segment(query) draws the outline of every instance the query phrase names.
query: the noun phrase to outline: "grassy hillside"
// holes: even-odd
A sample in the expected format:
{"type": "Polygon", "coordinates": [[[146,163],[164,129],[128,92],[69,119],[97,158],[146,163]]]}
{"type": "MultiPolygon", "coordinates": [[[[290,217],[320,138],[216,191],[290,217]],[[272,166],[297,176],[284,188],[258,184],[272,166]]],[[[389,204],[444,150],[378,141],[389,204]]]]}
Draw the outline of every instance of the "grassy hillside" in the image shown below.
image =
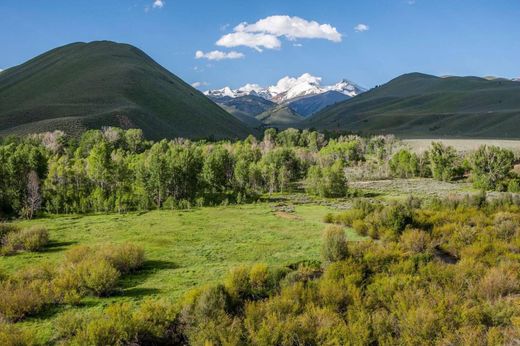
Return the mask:
{"type": "Polygon", "coordinates": [[[193,138],[212,137],[245,137],[250,131],[246,126],[209,100],[202,94],[162,67],[140,50],[130,45],[102,41],[89,43],[75,43],[52,50],[21,65],[7,70],[0,74],[0,134],[20,134],[60,129],[70,133],[77,134],[87,129],[111,126],[142,128],[148,138],[169,138],[181,136],[193,138]]]}
{"type": "Polygon", "coordinates": [[[392,133],[405,137],[470,137],[493,138],[520,138],[520,83],[501,79],[490,80],[473,77],[452,77],[442,78],[416,73],[412,73],[398,77],[386,84],[354,98],[323,110],[304,122],[301,126],[332,130],[337,129],[371,133],[392,133]]]}
{"type": "Polygon", "coordinates": [[[287,126],[301,122],[304,118],[298,114],[287,105],[279,105],[263,113],[256,116],[256,119],[260,120],[263,124],[274,126],[287,126]]]}

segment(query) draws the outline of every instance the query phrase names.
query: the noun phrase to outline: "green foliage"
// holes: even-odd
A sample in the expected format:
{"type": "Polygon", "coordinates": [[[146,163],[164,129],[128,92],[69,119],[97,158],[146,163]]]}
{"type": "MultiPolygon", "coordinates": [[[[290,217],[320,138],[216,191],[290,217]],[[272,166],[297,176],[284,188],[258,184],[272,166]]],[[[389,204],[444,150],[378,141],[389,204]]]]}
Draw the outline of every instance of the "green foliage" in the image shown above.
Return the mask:
{"type": "Polygon", "coordinates": [[[26,346],[37,345],[34,335],[20,328],[14,324],[4,322],[0,322],[0,344],[8,346],[26,346]]]}
{"type": "Polygon", "coordinates": [[[0,253],[6,255],[11,255],[21,251],[26,251],[35,252],[40,251],[49,243],[49,233],[44,227],[35,226],[28,228],[20,229],[14,226],[8,226],[7,224],[0,227],[0,234],[4,234],[0,238],[1,244],[0,253]]]}
{"type": "MultiPolygon", "coordinates": [[[[470,160],[471,173],[474,186],[477,188],[487,190],[503,190],[507,188],[506,181],[512,171],[514,162],[514,154],[509,150],[493,146],[487,146],[483,145],[476,152],[471,155],[470,160]]],[[[515,186],[511,186],[511,190],[515,190],[515,186]]]]}
{"type": "Polygon", "coordinates": [[[65,259],[58,267],[47,267],[43,266],[30,268],[0,282],[0,316],[8,320],[15,321],[20,320],[28,316],[38,314],[50,305],[63,303],[78,304],[85,295],[105,296],[111,294],[115,289],[122,274],[125,274],[142,266],[144,255],[142,249],[132,244],[124,244],[119,246],[107,246],[96,249],[83,246],[72,249],[66,254],[65,259]]]}
{"type": "Polygon", "coordinates": [[[433,142],[429,151],[428,155],[430,163],[430,167],[432,174],[433,178],[438,180],[445,181],[451,181],[460,176],[461,172],[457,162],[458,158],[454,147],[446,146],[439,142],[433,142]]]}
{"type": "Polygon", "coordinates": [[[405,149],[401,149],[400,151],[395,154],[389,162],[390,168],[393,175],[397,177],[404,178],[410,178],[419,176],[420,169],[419,166],[419,159],[417,155],[405,149]]]}
{"type": "Polygon", "coordinates": [[[113,292],[121,274],[109,261],[102,259],[88,259],[79,263],[75,268],[81,281],[78,283],[82,288],[92,292],[95,296],[106,296],[113,292]]]}
{"type": "Polygon", "coordinates": [[[322,252],[322,256],[325,262],[334,262],[344,260],[348,255],[345,233],[344,229],[342,227],[330,225],[324,231],[323,235],[322,252]]]}
{"type": "Polygon", "coordinates": [[[344,197],[347,193],[347,180],[344,171],[344,166],[341,160],[335,162],[332,166],[323,168],[317,165],[310,167],[307,174],[306,188],[309,193],[323,197],[344,197]]]}

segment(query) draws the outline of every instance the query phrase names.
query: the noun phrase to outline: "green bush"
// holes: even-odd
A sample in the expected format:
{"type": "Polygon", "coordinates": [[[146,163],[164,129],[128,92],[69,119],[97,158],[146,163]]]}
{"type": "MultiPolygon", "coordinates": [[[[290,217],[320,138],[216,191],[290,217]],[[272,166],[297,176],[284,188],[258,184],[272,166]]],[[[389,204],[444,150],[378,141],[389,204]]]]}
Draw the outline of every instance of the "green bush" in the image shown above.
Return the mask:
{"type": "Polygon", "coordinates": [[[334,262],[344,260],[348,255],[346,239],[345,232],[343,227],[330,225],[324,230],[322,244],[322,256],[325,262],[334,262]]]}
{"type": "Polygon", "coordinates": [[[458,177],[460,177],[462,173],[459,162],[459,158],[454,148],[450,146],[446,146],[438,142],[432,142],[428,155],[431,170],[433,178],[442,181],[451,181],[458,177]]]}
{"type": "Polygon", "coordinates": [[[347,184],[347,180],[345,175],[343,161],[337,161],[329,167],[321,167],[317,165],[310,167],[307,174],[306,185],[306,189],[309,193],[323,197],[345,197],[348,191],[347,184]]]}
{"type": "Polygon", "coordinates": [[[143,265],[145,259],[143,248],[131,243],[123,243],[125,244],[111,245],[107,245],[100,248],[98,252],[99,256],[106,259],[108,261],[123,274],[129,273],[138,269],[143,265]]]}
{"type": "Polygon", "coordinates": [[[94,259],[85,260],[78,265],[76,269],[78,271],[82,284],[87,289],[97,296],[106,296],[113,292],[121,274],[109,261],[102,259],[98,259],[94,258],[94,259]]]}
{"type": "Polygon", "coordinates": [[[513,168],[514,162],[514,155],[512,151],[494,146],[490,146],[482,145],[476,152],[471,155],[470,160],[471,174],[474,186],[481,189],[488,190],[494,190],[498,189],[503,190],[503,185],[508,183],[506,181],[513,168]]]}
{"type": "Polygon", "coordinates": [[[8,280],[0,283],[0,316],[4,319],[10,321],[18,321],[27,316],[36,314],[42,311],[45,306],[54,302],[54,293],[50,285],[46,282],[41,280],[37,280],[30,282],[8,280]]]}
{"type": "Polygon", "coordinates": [[[408,252],[415,254],[427,251],[431,249],[431,238],[429,234],[421,230],[410,229],[403,232],[400,238],[400,242],[404,249],[408,252]]]}
{"type": "Polygon", "coordinates": [[[10,323],[0,322],[0,345],[11,346],[26,346],[37,345],[37,342],[35,336],[13,324],[10,323]]]}
{"type": "Polygon", "coordinates": [[[10,228],[6,233],[2,240],[2,247],[1,252],[4,254],[13,254],[19,251],[27,251],[34,252],[42,250],[48,243],[49,239],[49,233],[44,227],[34,226],[27,229],[10,228]]]}
{"type": "Polygon", "coordinates": [[[405,149],[401,149],[400,151],[393,155],[392,159],[388,162],[393,176],[404,178],[410,178],[419,176],[419,159],[415,153],[411,153],[410,151],[405,149]]]}
{"type": "Polygon", "coordinates": [[[102,314],[90,318],[86,324],[79,330],[71,340],[71,344],[84,345],[128,345],[137,341],[137,327],[132,317],[132,311],[129,303],[123,303],[119,304],[114,304],[105,309],[102,314]]]}

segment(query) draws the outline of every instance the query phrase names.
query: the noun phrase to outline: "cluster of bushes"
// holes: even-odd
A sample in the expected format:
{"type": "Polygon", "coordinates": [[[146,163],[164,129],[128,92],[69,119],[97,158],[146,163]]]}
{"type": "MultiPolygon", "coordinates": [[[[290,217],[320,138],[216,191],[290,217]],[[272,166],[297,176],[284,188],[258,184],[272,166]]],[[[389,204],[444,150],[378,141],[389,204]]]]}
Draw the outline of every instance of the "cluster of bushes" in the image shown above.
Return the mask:
{"type": "Polygon", "coordinates": [[[36,314],[53,305],[60,304],[78,304],[82,298],[89,295],[98,296],[105,296],[113,293],[117,286],[120,277],[140,268],[144,261],[144,253],[141,247],[129,243],[118,245],[107,245],[95,248],[84,246],[73,248],[67,252],[64,260],[58,266],[46,265],[22,270],[11,276],[3,278],[0,282],[0,319],[11,321],[18,321],[28,316],[36,314]]]}
{"type": "Polygon", "coordinates": [[[37,252],[42,250],[49,242],[49,235],[47,230],[43,227],[35,226],[28,228],[21,228],[15,225],[6,223],[0,223],[0,255],[11,255],[21,251],[37,252]]]}
{"type": "Polygon", "coordinates": [[[147,210],[153,208],[184,208],[194,205],[210,205],[220,203],[239,203],[255,199],[262,193],[284,192],[294,187],[295,183],[307,178],[309,193],[325,196],[344,196],[347,190],[344,168],[354,166],[372,156],[383,162],[392,151],[396,141],[391,137],[362,138],[355,136],[342,136],[328,141],[321,133],[288,129],[278,133],[273,129],[267,129],[262,140],[250,137],[243,141],[210,143],[182,140],[153,142],[144,140],[140,130],[123,130],[115,128],[87,131],[78,141],[68,138],[60,131],[24,138],[0,139],[0,214],[15,214],[29,218],[41,211],[52,213],[123,212],[130,210],[147,210]]]}
{"type": "Polygon", "coordinates": [[[390,169],[394,177],[408,178],[415,177],[430,177],[442,181],[450,181],[461,178],[465,175],[469,175],[474,187],[484,190],[508,191],[515,193],[520,192],[520,177],[512,170],[516,161],[512,151],[494,146],[483,145],[477,150],[464,156],[458,154],[453,147],[434,142],[429,150],[422,154],[418,155],[403,148],[393,155],[389,163],[390,169]]]}

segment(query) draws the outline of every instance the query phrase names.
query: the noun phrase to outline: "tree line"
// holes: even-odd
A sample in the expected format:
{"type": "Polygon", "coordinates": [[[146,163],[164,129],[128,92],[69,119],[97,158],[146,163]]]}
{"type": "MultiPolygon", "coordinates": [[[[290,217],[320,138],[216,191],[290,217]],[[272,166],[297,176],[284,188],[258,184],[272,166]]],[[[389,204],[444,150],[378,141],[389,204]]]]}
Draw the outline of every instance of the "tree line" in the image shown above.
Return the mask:
{"type": "Polygon", "coordinates": [[[242,141],[194,142],[186,139],[164,140],[156,142],[146,140],[139,129],[124,130],[111,127],[84,133],[78,140],[58,131],[19,138],[11,137],[2,139],[0,143],[0,215],[31,218],[39,212],[54,213],[122,212],[160,208],[186,208],[198,206],[256,201],[261,195],[303,189],[309,193],[323,197],[343,197],[348,194],[347,181],[349,168],[355,168],[367,174],[376,170],[386,178],[397,177],[428,177],[448,181],[459,179],[470,173],[476,187],[487,190],[499,190],[520,191],[520,179],[512,171],[515,160],[513,153],[505,149],[485,146],[468,156],[462,156],[451,147],[433,142],[429,151],[419,155],[405,148],[392,136],[376,136],[367,138],[351,135],[331,138],[315,131],[289,129],[279,132],[269,128],[260,140],[251,136],[242,141]]]}

